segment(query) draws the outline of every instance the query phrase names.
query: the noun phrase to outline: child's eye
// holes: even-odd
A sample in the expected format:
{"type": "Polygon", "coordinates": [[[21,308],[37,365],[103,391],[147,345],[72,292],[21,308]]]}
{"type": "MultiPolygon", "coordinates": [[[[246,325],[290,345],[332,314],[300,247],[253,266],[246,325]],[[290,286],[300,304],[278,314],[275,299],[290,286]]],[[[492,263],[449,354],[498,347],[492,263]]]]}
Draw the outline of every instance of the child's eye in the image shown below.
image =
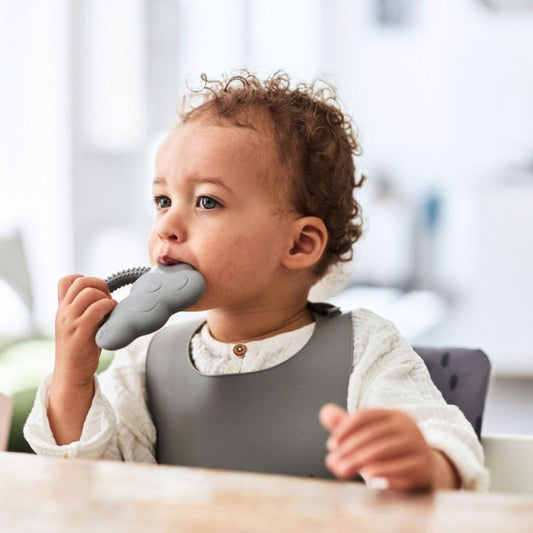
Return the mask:
{"type": "Polygon", "coordinates": [[[221,206],[221,204],[216,200],[208,196],[202,195],[197,198],[197,207],[199,207],[206,210],[211,210],[221,206]]]}
{"type": "Polygon", "coordinates": [[[159,195],[154,197],[154,202],[155,204],[157,209],[163,209],[167,208],[171,206],[171,200],[167,196],[161,195],[159,195]]]}

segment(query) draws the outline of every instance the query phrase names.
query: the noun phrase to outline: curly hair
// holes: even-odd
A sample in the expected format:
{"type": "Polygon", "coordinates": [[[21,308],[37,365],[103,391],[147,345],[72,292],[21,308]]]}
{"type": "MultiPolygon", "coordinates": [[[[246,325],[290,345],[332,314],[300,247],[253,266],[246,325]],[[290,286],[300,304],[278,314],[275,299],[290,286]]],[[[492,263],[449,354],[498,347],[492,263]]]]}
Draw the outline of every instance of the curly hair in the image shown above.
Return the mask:
{"type": "Polygon", "coordinates": [[[185,101],[189,108],[179,114],[183,123],[201,114],[207,113],[242,126],[255,126],[241,122],[244,118],[263,113],[269,120],[281,162],[288,171],[289,179],[287,190],[294,208],[304,216],[316,216],[323,220],[328,232],[328,240],[324,254],[313,270],[317,277],[323,276],[330,267],[338,262],[351,260],[353,253],[352,246],[362,234],[362,210],[354,195],[355,188],[362,186],[364,175],[357,178],[354,157],[361,154],[361,149],[350,118],[342,112],[335,88],[320,79],[311,84],[299,83],[292,87],[290,77],[285,72],[278,72],[263,80],[247,71],[241,71],[232,77],[225,76],[220,80],[210,80],[205,74],[201,75],[201,87],[191,90],[185,101]]]}

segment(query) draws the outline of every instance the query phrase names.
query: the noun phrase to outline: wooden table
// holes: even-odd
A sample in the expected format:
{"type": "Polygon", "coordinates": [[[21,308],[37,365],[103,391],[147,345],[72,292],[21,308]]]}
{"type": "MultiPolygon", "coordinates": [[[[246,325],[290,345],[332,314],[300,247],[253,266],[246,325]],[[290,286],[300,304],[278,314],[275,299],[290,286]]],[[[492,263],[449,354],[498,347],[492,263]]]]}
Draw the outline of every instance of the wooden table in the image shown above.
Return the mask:
{"type": "Polygon", "coordinates": [[[19,532],[132,532],[185,531],[266,532],[270,533],[299,531],[364,532],[432,532],[455,533],[476,531],[506,533],[516,532],[533,533],[533,497],[444,491],[422,494],[407,494],[373,491],[358,483],[316,480],[281,476],[113,462],[55,459],[5,452],[0,454],[0,531],[4,533],[19,532]]]}

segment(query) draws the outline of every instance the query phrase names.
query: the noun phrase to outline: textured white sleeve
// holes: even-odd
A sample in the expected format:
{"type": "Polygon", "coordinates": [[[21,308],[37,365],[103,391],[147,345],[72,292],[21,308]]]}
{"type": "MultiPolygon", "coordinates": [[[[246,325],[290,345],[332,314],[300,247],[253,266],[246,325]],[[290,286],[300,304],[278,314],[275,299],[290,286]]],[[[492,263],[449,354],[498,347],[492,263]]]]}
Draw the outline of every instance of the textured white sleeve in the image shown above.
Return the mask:
{"type": "Polygon", "coordinates": [[[48,397],[50,377],[43,381],[38,390],[34,405],[24,427],[24,436],[34,451],[40,455],[147,462],[154,463],[155,431],[146,403],[145,376],[146,351],[150,337],[140,337],[126,348],[117,352],[109,368],[99,376],[95,376],[95,394],[84,424],[80,440],[63,446],[57,446],[50,428],[47,416],[48,397]]]}
{"type": "Polygon", "coordinates": [[[414,418],[428,443],[433,448],[441,451],[453,462],[461,477],[463,489],[487,490],[489,477],[483,465],[484,459],[482,447],[471,425],[457,407],[446,403],[440,392],[433,383],[424,362],[401,335],[392,323],[367,310],[362,309],[352,312],[353,327],[354,359],[348,389],[347,408],[350,413],[359,408],[372,407],[387,407],[401,409],[414,418]]]}

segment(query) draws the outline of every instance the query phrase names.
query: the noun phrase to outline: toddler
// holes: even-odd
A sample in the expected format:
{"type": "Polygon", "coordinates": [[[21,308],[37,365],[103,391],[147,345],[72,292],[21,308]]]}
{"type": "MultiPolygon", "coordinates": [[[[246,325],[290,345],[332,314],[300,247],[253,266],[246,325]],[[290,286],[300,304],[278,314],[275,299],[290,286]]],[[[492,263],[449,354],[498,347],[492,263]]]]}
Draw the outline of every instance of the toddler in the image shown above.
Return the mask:
{"type": "Polygon", "coordinates": [[[338,262],[351,259],[352,246],[361,234],[361,210],[353,191],[363,183],[357,177],[353,159],[361,149],[349,119],[341,110],[334,90],[325,84],[292,85],[288,76],[280,72],[263,81],[246,71],[218,82],[202,77],[203,87],[191,93],[189,111],[185,111],[158,151],[153,186],[155,217],[147,245],[151,264],[189,263],[206,278],[206,292],[188,311],[205,311],[205,321],[184,321],[138,339],[117,353],[109,369],[95,377],[100,351],[94,340],[99,325],[116,304],[102,279],[70,275],[59,281],[59,304],[56,319],[56,356],[53,374],[42,383],[24,431],[26,439],[37,453],[58,456],[153,462],[348,479],[363,477],[369,484],[403,490],[443,488],[483,489],[487,482],[482,449],[472,428],[457,407],[445,404],[421,360],[390,322],[362,308],[343,315],[330,305],[308,303],[309,290],[338,262]]]}

